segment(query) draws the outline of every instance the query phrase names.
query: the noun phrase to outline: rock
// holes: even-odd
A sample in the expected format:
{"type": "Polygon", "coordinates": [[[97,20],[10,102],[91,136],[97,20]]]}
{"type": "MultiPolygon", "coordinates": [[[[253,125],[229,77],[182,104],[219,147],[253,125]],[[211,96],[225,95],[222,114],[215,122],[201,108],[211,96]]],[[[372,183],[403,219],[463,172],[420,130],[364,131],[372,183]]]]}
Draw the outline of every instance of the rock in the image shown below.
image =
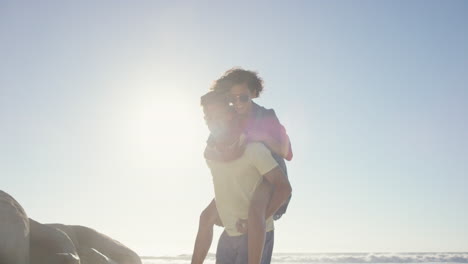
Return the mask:
{"type": "Polygon", "coordinates": [[[29,219],[30,225],[30,248],[31,264],[80,264],[80,259],[76,248],[73,242],[65,232],[54,227],[39,223],[33,219],[29,219]]]}
{"type": "MultiPolygon", "coordinates": [[[[49,224],[51,226],[59,229],[65,232],[74,242],[80,256],[92,256],[97,257],[96,254],[89,251],[92,249],[103,255],[118,264],[142,264],[141,260],[137,254],[133,251],[119,242],[111,238],[88,227],[73,225],[49,224]]],[[[95,264],[93,263],[86,263],[83,258],[82,264],[95,264]]]]}
{"type": "Polygon", "coordinates": [[[41,224],[30,218],[31,236],[31,255],[32,259],[31,264],[142,264],[141,260],[137,254],[119,242],[88,227],[80,226],[57,224],[41,224]]]}
{"type": "Polygon", "coordinates": [[[88,227],[71,225],[55,224],[42,224],[28,217],[21,205],[13,198],[5,192],[0,191],[0,264],[142,264],[141,260],[135,252],[117,241],[88,227]]]}
{"type": "Polygon", "coordinates": [[[26,213],[19,203],[12,197],[8,194],[0,190],[0,264],[29,264],[29,221],[26,213]]]}
{"type": "Polygon", "coordinates": [[[83,264],[119,264],[114,261],[98,251],[96,249],[92,248],[85,248],[80,251],[80,256],[82,263],[83,264]]]}

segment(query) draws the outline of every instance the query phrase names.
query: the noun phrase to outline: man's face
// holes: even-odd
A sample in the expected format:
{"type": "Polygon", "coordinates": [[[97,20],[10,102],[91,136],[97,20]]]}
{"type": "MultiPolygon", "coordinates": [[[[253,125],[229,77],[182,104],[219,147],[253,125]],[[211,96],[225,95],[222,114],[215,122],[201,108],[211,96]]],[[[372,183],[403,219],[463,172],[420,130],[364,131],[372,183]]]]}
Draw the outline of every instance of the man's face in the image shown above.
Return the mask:
{"type": "Polygon", "coordinates": [[[220,138],[226,135],[230,128],[230,123],[232,120],[232,114],[229,110],[225,105],[214,103],[216,104],[210,104],[204,107],[203,108],[204,114],[204,118],[209,129],[212,135],[216,138],[220,138]]]}

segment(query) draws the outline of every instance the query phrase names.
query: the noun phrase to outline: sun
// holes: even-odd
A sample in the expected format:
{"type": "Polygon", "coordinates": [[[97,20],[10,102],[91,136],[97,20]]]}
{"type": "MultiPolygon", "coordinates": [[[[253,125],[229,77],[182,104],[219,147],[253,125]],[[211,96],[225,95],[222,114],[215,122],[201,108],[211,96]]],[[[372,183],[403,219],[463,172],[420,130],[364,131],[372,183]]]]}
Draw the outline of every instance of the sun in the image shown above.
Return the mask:
{"type": "Polygon", "coordinates": [[[193,154],[200,155],[200,147],[205,141],[207,134],[207,130],[204,124],[202,111],[198,103],[197,97],[193,98],[181,93],[167,92],[158,94],[142,100],[130,110],[132,114],[129,121],[128,134],[130,147],[135,159],[140,165],[149,164],[153,166],[157,164],[164,167],[176,165],[185,155],[193,154]]]}

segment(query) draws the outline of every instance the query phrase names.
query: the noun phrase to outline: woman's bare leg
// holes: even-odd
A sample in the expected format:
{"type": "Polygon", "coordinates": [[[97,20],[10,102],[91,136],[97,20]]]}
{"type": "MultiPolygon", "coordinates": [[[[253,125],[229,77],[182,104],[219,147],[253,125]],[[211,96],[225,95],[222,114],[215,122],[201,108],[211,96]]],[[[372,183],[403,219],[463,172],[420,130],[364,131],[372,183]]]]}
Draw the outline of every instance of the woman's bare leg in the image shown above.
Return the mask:
{"type": "Polygon", "coordinates": [[[196,239],[193,253],[192,258],[192,264],[202,264],[206,257],[212,242],[213,236],[213,226],[220,223],[215,201],[214,198],[207,207],[203,211],[200,216],[198,233],[196,239]]]}

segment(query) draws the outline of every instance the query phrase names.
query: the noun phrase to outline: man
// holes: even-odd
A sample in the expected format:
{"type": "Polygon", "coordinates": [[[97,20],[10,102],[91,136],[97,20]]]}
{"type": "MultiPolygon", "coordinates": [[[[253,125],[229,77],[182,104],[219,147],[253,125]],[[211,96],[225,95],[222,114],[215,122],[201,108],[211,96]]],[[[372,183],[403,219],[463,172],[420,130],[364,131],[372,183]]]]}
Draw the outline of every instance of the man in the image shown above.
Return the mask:
{"type": "Polygon", "coordinates": [[[212,173],[217,211],[220,219],[225,229],[219,240],[216,255],[216,263],[221,264],[240,264],[247,263],[248,254],[261,254],[261,264],[270,264],[274,240],[273,221],[271,216],[289,197],[291,193],[291,187],[287,178],[271,154],[270,150],[261,143],[255,142],[244,144],[242,130],[235,112],[229,105],[222,93],[212,91],[201,97],[205,119],[214,141],[213,151],[218,153],[222,157],[229,157],[228,161],[222,158],[218,159],[207,159],[207,163],[212,173]],[[263,226],[259,226],[265,236],[263,247],[256,247],[248,249],[247,235],[239,232],[238,220],[249,218],[249,208],[255,192],[263,188],[267,191],[273,190],[266,212],[258,212],[264,217],[268,217],[263,226]]]}

